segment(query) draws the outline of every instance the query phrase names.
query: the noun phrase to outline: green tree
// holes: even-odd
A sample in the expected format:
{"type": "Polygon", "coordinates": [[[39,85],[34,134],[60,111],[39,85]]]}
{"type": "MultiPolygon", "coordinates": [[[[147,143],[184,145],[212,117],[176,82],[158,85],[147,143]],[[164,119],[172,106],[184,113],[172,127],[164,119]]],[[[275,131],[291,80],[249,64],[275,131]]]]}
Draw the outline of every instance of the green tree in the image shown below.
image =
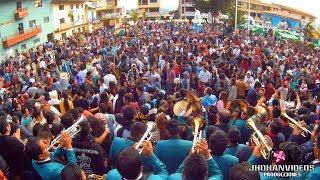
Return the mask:
{"type": "Polygon", "coordinates": [[[224,13],[225,14],[230,6],[231,6],[231,3],[236,2],[233,0],[186,0],[193,4],[194,8],[200,11],[201,12],[207,13],[210,12],[214,14],[218,14],[218,12],[224,13]]]}
{"type": "Polygon", "coordinates": [[[144,21],[145,21],[147,16],[145,10],[142,15],[143,22],[144,21]]]}
{"type": "Polygon", "coordinates": [[[139,13],[137,12],[133,12],[131,16],[132,19],[134,23],[135,26],[138,21],[139,17],[139,13]]]}
{"type": "MultiPolygon", "coordinates": [[[[235,17],[236,5],[237,4],[233,3],[232,4],[227,11],[228,18],[227,22],[232,25],[233,28],[235,25],[235,17]]],[[[240,12],[238,7],[237,20],[237,24],[243,24],[245,21],[244,13],[241,10],[240,12]]]]}
{"type": "Polygon", "coordinates": [[[315,29],[313,25],[312,26],[313,21],[311,21],[307,23],[303,28],[303,32],[306,39],[306,40],[311,41],[312,41],[313,37],[315,33],[315,29]]]}

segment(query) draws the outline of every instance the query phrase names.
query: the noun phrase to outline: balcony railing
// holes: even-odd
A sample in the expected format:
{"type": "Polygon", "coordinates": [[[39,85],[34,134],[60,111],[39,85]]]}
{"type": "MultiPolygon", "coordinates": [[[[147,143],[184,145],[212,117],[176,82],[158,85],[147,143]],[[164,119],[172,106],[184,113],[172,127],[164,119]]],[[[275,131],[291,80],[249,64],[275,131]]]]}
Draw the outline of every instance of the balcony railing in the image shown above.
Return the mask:
{"type": "Polygon", "coordinates": [[[100,18],[96,17],[94,18],[93,19],[92,17],[91,22],[96,22],[100,21],[100,18]]]}
{"type": "Polygon", "coordinates": [[[35,26],[35,27],[22,31],[16,33],[2,38],[3,43],[3,47],[6,48],[30,38],[39,34],[43,31],[42,30],[41,26],[35,26]]]}
{"type": "Polygon", "coordinates": [[[146,16],[160,16],[160,12],[148,12],[147,11],[146,16]]]}
{"type": "Polygon", "coordinates": [[[123,14],[121,13],[111,13],[109,14],[105,14],[104,18],[109,19],[119,17],[123,14]]]}
{"type": "Polygon", "coordinates": [[[20,8],[16,10],[15,9],[14,16],[15,14],[15,19],[21,19],[28,16],[28,8],[20,8]]]}

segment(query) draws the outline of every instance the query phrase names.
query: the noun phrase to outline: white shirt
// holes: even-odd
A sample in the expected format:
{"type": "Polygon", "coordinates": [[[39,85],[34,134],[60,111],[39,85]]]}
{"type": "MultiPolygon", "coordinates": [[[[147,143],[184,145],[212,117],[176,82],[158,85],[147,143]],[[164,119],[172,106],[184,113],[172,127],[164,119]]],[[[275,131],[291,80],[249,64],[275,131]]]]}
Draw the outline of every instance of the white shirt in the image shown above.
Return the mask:
{"type": "Polygon", "coordinates": [[[237,48],[233,50],[233,54],[236,58],[237,57],[240,55],[240,49],[237,48]]]}
{"type": "Polygon", "coordinates": [[[105,89],[109,88],[106,86],[107,85],[103,83],[99,88],[100,92],[101,93],[105,91],[105,89]]]}
{"type": "Polygon", "coordinates": [[[201,57],[197,56],[196,61],[197,65],[200,61],[201,63],[203,59],[202,55],[201,57]]]}
{"type": "Polygon", "coordinates": [[[199,78],[201,82],[205,83],[209,82],[209,81],[211,78],[212,74],[208,71],[204,72],[205,71],[200,71],[199,76],[199,78]]]}
{"type": "Polygon", "coordinates": [[[45,70],[46,66],[46,62],[44,61],[40,61],[39,66],[41,67],[39,68],[44,68],[45,70]]]}
{"type": "Polygon", "coordinates": [[[79,71],[78,75],[81,79],[81,82],[84,82],[87,74],[87,70],[86,69],[84,70],[79,71]]]}
{"type": "Polygon", "coordinates": [[[109,88],[109,82],[114,81],[116,84],[117,82],[116,77],[112,74],[108,74],[103,77],[104,80],[104,84],[108,87],[106,88],[109,88]]]}

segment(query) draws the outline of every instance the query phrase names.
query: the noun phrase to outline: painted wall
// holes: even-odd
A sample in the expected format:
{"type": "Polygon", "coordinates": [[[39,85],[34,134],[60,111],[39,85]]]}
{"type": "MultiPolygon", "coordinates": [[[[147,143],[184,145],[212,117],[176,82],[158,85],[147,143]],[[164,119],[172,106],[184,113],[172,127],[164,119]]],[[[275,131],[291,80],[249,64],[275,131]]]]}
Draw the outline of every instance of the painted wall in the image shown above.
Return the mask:
{"type": "Polygon", "coordinates": [[[86,9],[84,3],[76,2],[72,3],[68,2],[63,2],[61,3],[56,3],[52,4],[53,14],[54,14],[53,21],[54,26],[55,30],[55,39],[60,39],[62,38],[62,34],[65,33],[67,37],[72,35],[74,31],[78,31],[80,27],[81,32],[85,26],[85,29],[88,29],[88,24],[84,25],[83,23],[88,22],[88,14],[86,9]],[[65,23],[61,24],[59,20],[63,18],[65,19],[65,23]],[[64,6],[63,10],[60,10],[59,8],[60,4],[64,6]],[[67,26],[70,28],[61,28],[64,27],[67,26]],[[59,29],[59,31],[56,30],[59,29]],[[73,15],[73,20],[72,18],[73,15]]]}
{"type": "Polygon", "coordinates": [[[41,25],[42,29],[42,33],[14,45],[8,48],[4,49],[2,41],[1,41],[0,46],[0,62],[1,62],[5,54],[10,51],[19,52],[23,52],[22,45],[25,45],[27,50],[42,44],[48,41],[47,35],[54,32],[53,19],[52,4],[52,0],[42,0],[42,7],[35,7],[35,0],[2,0],[0,3],[0,24],[6,22],[11,21],[11,23],[6,25],[1,25],[0,27],[1,39],[6,36],[9,36],[13,34],[18,33],[18,29],[19,23],[23,23],[24,29],[25,30],[29,29],[29,21],[35,20],[37,25],[41,25]],[[21,2],[21,8],[28,8],[29,14],[28,16],[22,19],[15,20],[14,12],[17,8],[16,2],[21,2]],[[45,17],[49,17],[49,22],[45,23],[44,20],[45,17]],[[40,40],[39,42],[35,41],[39,38],[40,40]]]}

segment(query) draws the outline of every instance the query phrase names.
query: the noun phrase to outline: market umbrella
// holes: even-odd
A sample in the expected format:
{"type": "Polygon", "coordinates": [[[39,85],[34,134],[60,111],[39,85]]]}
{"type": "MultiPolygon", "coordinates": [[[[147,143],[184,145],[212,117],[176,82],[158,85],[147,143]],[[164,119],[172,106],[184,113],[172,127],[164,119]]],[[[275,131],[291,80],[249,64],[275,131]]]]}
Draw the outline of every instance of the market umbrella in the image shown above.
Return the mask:
{"type": "Polygon", "coordinates": [[[258,34],[266,34],[266,31],[261,28],[256,28],[258,29],[255,29],[254,28],[253,33],[258,34]]]}
{"type": "MultiPolygon", "coordinates": [[[[115,35],[116,34],[120,36],[124,36],[125,34],[125,30],[123,29],[119,29],[115,31],[115,35]]],[[[128,34],[128,29],[127,32],[128,34]]]]}

